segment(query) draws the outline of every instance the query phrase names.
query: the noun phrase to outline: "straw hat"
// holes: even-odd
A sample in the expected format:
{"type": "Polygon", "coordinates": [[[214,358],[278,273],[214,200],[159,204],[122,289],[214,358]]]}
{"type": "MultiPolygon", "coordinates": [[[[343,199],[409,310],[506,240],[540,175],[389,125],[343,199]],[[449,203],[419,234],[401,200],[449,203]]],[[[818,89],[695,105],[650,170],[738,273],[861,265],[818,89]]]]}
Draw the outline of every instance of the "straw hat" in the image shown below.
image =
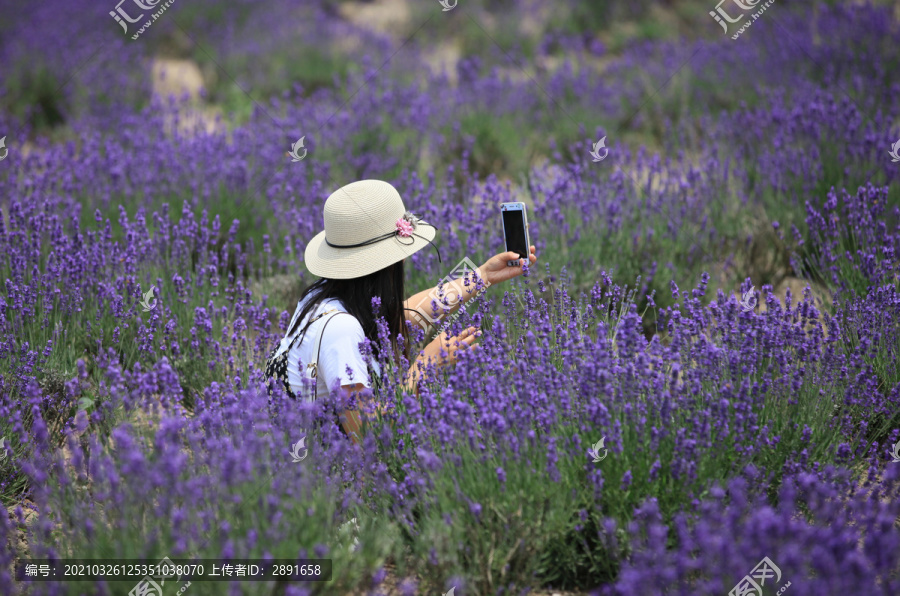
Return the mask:
{"type": "Polygon", "coordinates": [[[413,254],[431,242],[436,232],[434,227],[407,212],[400,194],[391,184],[378,180],[363,180],[348,184],[332,193],[324,204],[324,231],[315,236],[306,247],[304,258],[309,271],[317,276],[332,279],[350,279],[364,276],[387,267],[413,254]]]}

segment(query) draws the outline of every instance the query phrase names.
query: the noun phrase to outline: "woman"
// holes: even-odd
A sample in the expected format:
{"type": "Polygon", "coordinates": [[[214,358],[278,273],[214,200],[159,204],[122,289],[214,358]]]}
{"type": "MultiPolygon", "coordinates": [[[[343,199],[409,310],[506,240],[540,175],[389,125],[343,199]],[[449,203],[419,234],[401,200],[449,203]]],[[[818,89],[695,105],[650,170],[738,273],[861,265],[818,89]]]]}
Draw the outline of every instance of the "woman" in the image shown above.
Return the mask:
{"type": "MultiPolygon", "coordinates": [[[[364,180],[346,185],[330,195],[324,206],[324,230],[311,240],[304,253],[308,271],[321,278],[303,292],[285,336],[267,363],[266,376],[280,379],[292,397],[302,395],[308,401],[326,396],[338,383],[348,395],[371,386],[371,377],[358,345],[366,338],[378,345],[376,318],[372,309],[372,297],[380,299],[380,311],[387,321],[395,354],[409,355],[407,321],[417,325],[426,320],[432,325],[448,314],[439,304],[437,313],[430,308],[435,289],[425,290],[404,301],[404,259],[432,242],[436,229],[407,212],[398,191],[386,181],[364,180]],[[303,387],[303,379],[315,379],[315,396],[303,387]]],[[[480,332],[472,326],[451,339],[444,333],[426,346],[406,375],[409,390],[415,390],[425,365],[432,361],[439,366],[455,362],[457,350],[471,346],[480,332]]],[[[475,271],[487,287],[523,274],[523,260],[513,251],[495,255],[475,271]]],[[[341,412],[341,428],[358,444],[366,404],[360,403],[359,408],[341,412]]],[[[463,279],[444,285],[443,296],[458,295],[460,304],[476,294],[474,282],[465,289],[463,279]]],[[[536,262],[535,247],[531,245],[529,259],[531,265],[536,262]]]]}

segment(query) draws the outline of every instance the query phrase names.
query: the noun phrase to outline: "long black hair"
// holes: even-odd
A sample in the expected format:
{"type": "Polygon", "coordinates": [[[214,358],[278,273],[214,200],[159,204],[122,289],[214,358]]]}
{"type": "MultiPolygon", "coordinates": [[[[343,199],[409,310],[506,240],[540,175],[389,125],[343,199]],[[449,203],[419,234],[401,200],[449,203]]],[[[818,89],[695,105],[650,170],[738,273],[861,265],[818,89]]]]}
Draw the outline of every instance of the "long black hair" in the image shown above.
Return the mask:
{"type": "MultiPolygon", "coordinates": [[[[396,355],[398,348],[408,360],[409,356],[408,332],[405,320],[404,309],[405,286],[404,281],[404,261],[401,260],[387,267],[362,277],[347,279],[336,279],[322,278],[305,289],[300,296],[301,301],[309,297],[288,334],[292,336],[303,320],[324,300],[335,299],[340,301],[346,311],[357,319],[362,326],[365,337],[372,341],[376,356],[379,352],[378,333],[376,319],[372,307],[372,297],[378,297],[381,301],[381,314],[387,321],[392,346],[396,355]],[[402,346],[398,345],[397,336],[402,336],[402,346]]],[[[309,326],[309,321],[300,333],[305,333],[309,326]]]]}

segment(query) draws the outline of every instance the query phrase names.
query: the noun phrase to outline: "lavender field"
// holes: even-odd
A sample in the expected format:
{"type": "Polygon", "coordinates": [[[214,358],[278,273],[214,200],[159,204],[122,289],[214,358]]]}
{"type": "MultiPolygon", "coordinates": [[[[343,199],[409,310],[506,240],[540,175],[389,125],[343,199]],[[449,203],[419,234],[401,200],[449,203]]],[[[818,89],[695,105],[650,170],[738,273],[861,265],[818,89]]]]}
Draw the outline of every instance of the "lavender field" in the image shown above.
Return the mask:
{"type": "MultiPolygon", "coordinates": [[[[0,595],[472,595],[887,596],[900,594],[900,7],[894,1],[718,0],[137,0],[0,2],[0,499],[0,595]],[[488,290],[453,320],[451,334],[476,325],[484,334],[455,366],[431,370],[414,395],[388,359],[373,395],[388,411],[375,417],[358,446],[333,423],[341,395],[308,406],[266,386],[265,359],[285,333],[301,291],[315,281],[303,262],[306,243],[323,228],[322,204],[340,186],[367,178],[394,184],[409,209],[437,227],[436,246],[406,259],[408,293],[435,287],[464,258],[480,263],[505,249],[498,204],[524,200],[539,261],[522,276],[488,290]],[[169,580],[140,585],[142,578],[17,576],[31,560],[159,560],[165,559],[330,559],[331,581],[169,580]]],[[[419,329],[414,351],[432,338],[419,329]]]]}

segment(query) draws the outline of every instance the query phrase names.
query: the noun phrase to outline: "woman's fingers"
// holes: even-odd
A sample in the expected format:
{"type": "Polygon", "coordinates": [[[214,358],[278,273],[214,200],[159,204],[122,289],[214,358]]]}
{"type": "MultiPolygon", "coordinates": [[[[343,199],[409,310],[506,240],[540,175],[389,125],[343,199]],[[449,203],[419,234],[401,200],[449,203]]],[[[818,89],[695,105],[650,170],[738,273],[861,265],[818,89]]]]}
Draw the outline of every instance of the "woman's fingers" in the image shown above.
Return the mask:
{"type": "Polygon", "coordinates": [[[452,337],[448,337],[448,332],[443,332],[442,337],[443,343],[446,345],[452,345],[456,342],[467,338],[468,337],[474,337],[480,335],[480,330],[476,327],[472,326],[463,330],[456,336],[452,337]]]}
{"type": "Polygon", "coordinates": [[[519,258],[519,254],[514,251],[508,251],[496,256],[503,261],[515,260],[515,259],[519,258]]]}
{"type": "Polygon", "coordinates": [[[460,334],[460,338],[461,344],[470,345],[478,339],[482,334],[481,330],[476,327],[471,327],[460,334]]]}
{"type": "Polygon", "coordinates": [[[457,337],[460,339],[463,339],[469,337],[474,337],[479,330],[476,326],[470,326],[462,331],[457,337]]]}
{"type": "MultiPolygon", "coordinates": [[[[513,263],[513,266],[521,267],[525,263],[525,259],[521,258],[517,252],[511,251],[500,255],[504,263],[513,263]]],[[[528,263],[532,264],[537,261],[536,250],[536,246],[532,245],[529,248],[528,263]]]]}
{"type": "Polygon", "coordinates": [[[459,347],[461,349],[465,348],[467,349],[474,344],[475,340],[477,339],[477,335],[470,335],[463,339],[459,341],[459,347]]]}
{"type": "Polygon", "coordinates": [[[477,346],[476,340],[482,336],[482,331],[477,326],[471,326],[461,331],[457,336],[449,337],[447,332],[442,333],[418,358],[423,364],[430,362],[434,362],[441,366],[451,363],[455,360],[455,351],[462,349],[467,350],[477,346]]]}
{"type": "Polygon", "coordinates": [[[465,329],[458,335],[444,342],[444,349],[448,354],[452,354],[455,349],[466,348],[472,344],[482,333],[478,327],[471,326],[465,329]]]}

